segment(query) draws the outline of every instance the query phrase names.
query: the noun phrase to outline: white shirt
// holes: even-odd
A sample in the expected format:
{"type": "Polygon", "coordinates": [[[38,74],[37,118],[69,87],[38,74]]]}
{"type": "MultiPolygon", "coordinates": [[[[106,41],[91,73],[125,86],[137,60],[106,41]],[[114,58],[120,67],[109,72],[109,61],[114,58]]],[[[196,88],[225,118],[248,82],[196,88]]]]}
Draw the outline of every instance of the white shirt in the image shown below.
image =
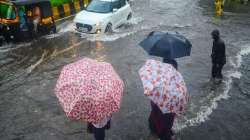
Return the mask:
{"type": "Polygon", "coordinates": [[[105,118],[99,122],[97,123],[92,123],[93,126],[97,128],[103,128],[108,122],[111,118],[112,117],[107,117],[105,118]]]}

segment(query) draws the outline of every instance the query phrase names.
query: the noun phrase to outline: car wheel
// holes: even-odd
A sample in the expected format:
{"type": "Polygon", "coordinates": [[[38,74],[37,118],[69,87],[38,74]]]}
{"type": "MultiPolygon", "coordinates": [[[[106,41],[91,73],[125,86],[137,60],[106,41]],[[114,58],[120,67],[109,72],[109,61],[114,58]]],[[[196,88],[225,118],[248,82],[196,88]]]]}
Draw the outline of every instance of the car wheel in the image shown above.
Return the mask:
{"type": "Polygon", "coordinates": [[[112,33],[113,32],[112,28],[112,24],[110,23],[106,26],[105,33],[112,33]]]}
{"type": "Polygon", "coordinates": [[[6,43],[10,43],[11,41],[11,35],[7,35],[3,38],[5,38],[6,43]]]}
{"type": "Polygon", "coordinates": [[[51,28],[49,32],[49,34],[55,34],[56,32],[56,26],[55,26],[51,27],[51,28]]]}
{"type": "Polygon", "coordinates": [[[132,13],[131,13],[127,16],[127,20],[131,20],[132,16],[132,13]]]}
{"type": "Polygon", "coordinates": [[[53,33],[55,34],[57,32],[56,27],[55,25],[53,28],[53,33]]]}

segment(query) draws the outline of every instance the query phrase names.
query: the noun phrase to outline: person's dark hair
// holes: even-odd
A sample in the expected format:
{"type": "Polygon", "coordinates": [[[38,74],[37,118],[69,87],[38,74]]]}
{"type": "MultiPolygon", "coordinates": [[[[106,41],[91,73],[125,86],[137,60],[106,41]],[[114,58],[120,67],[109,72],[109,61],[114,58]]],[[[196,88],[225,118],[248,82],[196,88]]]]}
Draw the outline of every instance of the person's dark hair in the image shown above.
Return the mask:
{"type": "Polygon", "coordinates": [[[213,37],[213,38],[218,39],[220,35],[220,34],[219,30],[216,29],[212,31],[211,34],[213,37]]]}
{"type": "Polygon", "coordinates": [[[166,63],[171,64],[177,71],[178,69],[178,64],[176,60],[174,59],[163,58],[163,62],[166,63]]]}

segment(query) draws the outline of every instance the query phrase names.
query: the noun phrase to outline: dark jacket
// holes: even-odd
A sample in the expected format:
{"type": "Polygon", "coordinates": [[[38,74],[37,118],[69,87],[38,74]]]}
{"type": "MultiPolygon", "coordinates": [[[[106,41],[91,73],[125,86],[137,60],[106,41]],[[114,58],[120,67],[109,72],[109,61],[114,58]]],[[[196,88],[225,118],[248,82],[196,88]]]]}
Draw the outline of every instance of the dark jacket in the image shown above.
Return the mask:
{"type": "Polygon", "coordinates": [[[220,39],[216,39],[218,40],[214,40],[213,43],[211,58],[212,58],[212,63],[215,64],[225,64],[226,62],[226,54],[224,41],[220,39]]]}
{"type": "Polygon", "coordinates": [[[150,114],[149,121],[149,127],[152,133],[156,134],[161,140],[168,140],[174,135],[171,129],[172,129],[174,121],[175,115],[175,113],[169,113],[163,114],[156,104],[151,101],[151,109],[152,109],[150,114]]]}

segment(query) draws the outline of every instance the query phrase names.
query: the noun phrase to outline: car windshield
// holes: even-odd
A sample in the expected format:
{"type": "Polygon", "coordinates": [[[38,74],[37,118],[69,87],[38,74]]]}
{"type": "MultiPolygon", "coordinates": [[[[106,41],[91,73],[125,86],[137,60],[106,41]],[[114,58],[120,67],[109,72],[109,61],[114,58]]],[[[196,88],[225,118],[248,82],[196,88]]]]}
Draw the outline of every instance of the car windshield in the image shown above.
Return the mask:
{"type": "Polygon", "coordinates": [[[0,18],[7,19],[15,19],[16,18],[16,14],[13,6],[7,4],[1,3],[0,4],[0,18]]]}
{"type": "Polygon", "coordinates": [[[101,0],[94,0],[87,6],[86,11],[100,13],[108,13],[112,11],[112,5],[110,4],[113,4],[109,1],[101,0]]]}

